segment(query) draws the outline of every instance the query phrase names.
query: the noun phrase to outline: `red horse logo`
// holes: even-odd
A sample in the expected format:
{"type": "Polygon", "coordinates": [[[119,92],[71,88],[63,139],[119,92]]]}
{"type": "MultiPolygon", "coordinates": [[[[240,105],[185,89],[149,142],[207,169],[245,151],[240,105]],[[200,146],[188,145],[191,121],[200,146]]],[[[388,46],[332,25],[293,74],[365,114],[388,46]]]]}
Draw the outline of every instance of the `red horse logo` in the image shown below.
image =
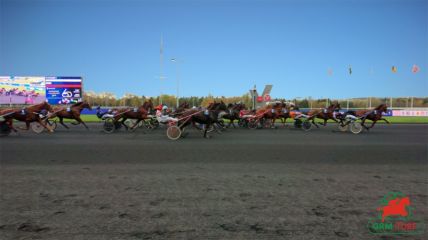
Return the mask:
{"type": "Polygon", "coordinates": [[[408,214],[407,206],[411,205],[410,204],[410,201],[408,197],[401,197],[403,198],[398,197],[398,198],[388,201],[387,205],[376,209],[379,211],[382,211],[382,222],[384,222],[385,218],[389,216],[397,216],[407,217],[409,213],[408,214]]]}

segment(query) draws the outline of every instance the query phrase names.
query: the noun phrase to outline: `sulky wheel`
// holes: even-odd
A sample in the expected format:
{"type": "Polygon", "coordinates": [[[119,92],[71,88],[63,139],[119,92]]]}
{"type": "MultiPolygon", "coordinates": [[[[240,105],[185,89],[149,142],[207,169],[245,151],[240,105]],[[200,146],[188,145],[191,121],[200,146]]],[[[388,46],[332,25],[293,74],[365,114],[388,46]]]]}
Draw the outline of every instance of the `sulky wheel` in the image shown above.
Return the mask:
{"type": "Polygon", "coordinates": [[[256,129],[258,126],[258,122],[255,118],[251,118],[250,120],[249,118],[248,124],[248,128],[252,129],[256,129]]]}
{"type": "Polygon", "coordinates": [[[181,129],[177,126],[172,125],[174,126],[169,126],[167,130],[167,137],[172,140],[176,140],[180,138],[182,133],[181,129]]]}
{"type": "Polygon", "coordinates": [[[11,132],[11,128],[7,122],[0,122],[0,136],[8,136],[11,132]]]}
{"type": "Polygon", "coordinates": [[[363,129],[363,127],[360,122],[352,122],[350,125],[350,131],[355,134],[359,134],[363,129]]]}
{"type": "Polygon", "coordinates": [[[155,118],[151,118],[149,122],[152,127],[154,128],[158,128],[160,125],[159,121],[155,118]]]}
{"type": "Polygon", "coordinates": [[[302,121],[299,119],[295,119],[294,123],[294,127],[297,128],[302,128],[302,121]]]}
{"type": "Polygon", "coordinates": [[[106,118],[104,121],[103,127],[103,131],[107,133],[113,133],[116,128],[115,123],[113,118],[106,118]]]}
{"type": "Polygon", "coordinates": [[[46,122],[52,130],[56,130],[57,126],[56,120],[47,120],[46,122]]]}
{"type": "Polygon", "coordinates": [[[341,132],[345,132],[347,131],[349,127],[349,123],[347,122],[341,122],[338,124],[338,128],[341,132]]]}
{"type": "Polygon", "coordinates": [[[312,125],[310,121],[307,120],[303,122],[302,125],[302,129],[305,131],[309,131],[311,129],[312,125]]]}
{"type": "Polygon", "coordinates": [[[43,132],[44,128],[41,124],[37,122],[33,122],[31,125],[31,129],[36,133],[39,134],[43,132]]]}

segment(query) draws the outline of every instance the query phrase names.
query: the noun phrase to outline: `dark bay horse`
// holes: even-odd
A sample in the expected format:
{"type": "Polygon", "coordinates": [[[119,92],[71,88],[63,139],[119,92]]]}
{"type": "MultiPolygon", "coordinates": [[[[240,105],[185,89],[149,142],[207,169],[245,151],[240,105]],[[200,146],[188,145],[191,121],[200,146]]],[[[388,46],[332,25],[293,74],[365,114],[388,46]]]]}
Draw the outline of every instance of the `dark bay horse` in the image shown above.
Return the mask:
{"type": "Polygon", "coordinates": [[[52,107],[46,102],[44,102],[39,104],[30,106],[22,109],[7,109],[0,112],[0,116],[1,114],[5,120],[5,121],[11,128],[14,132],[18,132],[17,131],[13,126],[13,121],[14,119],[20,121],[25,122],[26,126],[26,128],[20,128],[27,131],[30,127],[30,123],[35,122],[37,122],[50,132],[53,132],[53,129],[49,128],[42,120],[39,115],[40,114],[44,111],[52,112],[52,107]]]}
{"type": "Polygon", "coordinates": [[[148,117],[149,113],[151,112],[153,108],[153,104],[151,100],[144,102],[141,106],[133,108],[113,109],[113,111],[116,111],[115,116],[115,122],[120,122],[128,131],[128,126],[124,122],[128,119],[133,119],[137,120],[133,126],[130,128],[133,129],[142,121],[149,118],[148,117]]]}
{"type": "Polygon", "coordinates": [[[282,124],[283,124],[283,127],[285,127],[286,121],[289,118],[291,118],[290,113],[291,111],[295,110],[299,110],[299,108],[293,104],[291,103],[288,104],[283,101],[281,101],[281,105],[280,103],[281,108],[280,112],[276,114],[278,114],[277,118],[279,118],[280,119],[282,124]]]}
{"type": "Polygon", "coordinates": [[[322,109],[315,109],[311,110],[306,114],[312,117],[312,116],[316,116],[312,118],[312,124],[314,124],[318,129],[319,127],[317,123],[315,123],[315,118],[318,118],[324,120],[324,122],[318,124],[323,124],[321,125],[326,126],[328,120],[331,119],[336,122],[338,123],[340,122],[336,119],[336,115],[337,111],[341,109],[340,104],[338,103],[333,103],[335,104],[331,104],[329,107],[322,109]]]}
{"type": "Polygon", "coordinates": [[[53,108],[53,114],[48,118],[53,118],[58,117],[60,121],[60,124],[64,126],[65,128],[69,129],[69,127],[68,126],[64,124],[63,119],[73,119],[77,121],[77,123],[71,123],[75,125],[82,124],[84,125],[86,129],[90,129],[87,126],[80,117],[81,113],[82,110],[86,108],[90,110],[92,110],[91,106],[85,101],[82,102],[79,102],[74,104],[69,107],[63,107],[59,106],[53,108]]]}
{"type": "Polygon", "coordinates": [[[368,129],[373,128],[377,121],[382,120],[389,124],[389,120],[388,122],[385,118],[384,119],[382,113],[387,113],[387,105],[385,104],[381,104],[372,110],[361,110],[355,111],[355,116],[360,117],[362,120],[362,125],[366,130],[370,130],[368,129]],[[371,120],[372,122],[371,126],[368,127],[364,124],[366,120],[371,120]]]}
{"type": "Polygon", "coordinates": [[[226,105],[222,102],[214,102],[209,105],[206,109],[200,109],[196,108],[190,109],[183,113],[180,117],[181,120],[177,123],[180,127],[181,125],[181,129],[190,124],[192,124],[195,126],[196,123],[205,125],[203,138],[211,138],[206,134],[211,125],[218,122],[219,116],[226,113],[227,109],[226,105]]]}
{"type": "Polygon", "coordinates": [[[241,103],[231,104],[231,103],[227,105],[227,114],[226,112],[223,116],[223,118],[229,120],[229,122],[227,126],[225,127],[230,127],[231,124],[235,129],[237,127],[234,125],[234,121],[240,119],[240,111],[242,110],[246,110],[246,108],[245,104],[241,103]]]}

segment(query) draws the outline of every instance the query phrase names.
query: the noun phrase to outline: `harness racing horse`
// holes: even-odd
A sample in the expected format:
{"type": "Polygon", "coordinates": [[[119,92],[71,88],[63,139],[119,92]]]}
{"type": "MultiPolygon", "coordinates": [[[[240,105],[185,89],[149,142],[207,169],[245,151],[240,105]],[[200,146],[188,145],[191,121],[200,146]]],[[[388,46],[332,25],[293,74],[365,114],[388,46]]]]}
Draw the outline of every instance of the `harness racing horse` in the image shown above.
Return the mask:
{"type": "Polygon", "coordinates": [[[259,109],[256,111],[256,115],[262,115],[262,120],[264,121],[260,123],[263,125],[264,124],[266,120],[270,119],[270,126],[271,128],[275,128],[275,121],[280,118],[280,115],[283,107],[283,103],[281,102],[275,102],[274,104],[270,104],[264,107],[259,109]]]}
{"type": "Polygon", "coordinates": [[[52,107],[46,102],[44,102],[39,104],[30,106],[20,110],[14,109],[7,109],[0,112],[0,115],[2,115],[4,119],[4,120],[10,127],[14,132],[18,132],[17,131],[13,126],[13,121],[14,119],[20,121],[25,122],[26,126],[26,128],[19,128],[27,131],[30,127],[30,123],[34,122],[38,122],[42,126],[50,132],[53,132],[53,129],[49,128],[42,120],[39,115],[43,110],[50,112],[52,112],[52,107]]]}
{"type": "Polygon", "coordinates": [[[116,111],[115,118],[114,116],[115,122],[117,122],[121,119],[120,123],[128,130],[128,126],[124,122],[128,119],[133,119],[137,120],[134,124],[130,129],[132,130],[136,128],[141,121],[147,119],[149,114],[152,110],[153,108],[153,104],[151,100],[144,102],[141,106],[137,108],[133,108],[115,109],[112,111],[116,111]]]}
{"type": "Polygon", "coordinates": [[[340,104],[338,103],[333,103],[335,104],[331,104],[328,108],[321,109],[317,109],[311,110],[306,114],[312,117],[312,124],[314,124],[318,129],[319,127],[317,123],[315,123],[315,118],[318,118],[324,120],[324,122],[318,124],[323,124],[321,125],[326,126],[328,120],[331,119],[337,123],[339,123],[340,122],[336,119],[336,115],[337,111],[341,109],[340,104]]]}
{"type": "Polygon", "coordinates": [[[387,113],[387,105],[385,104],[380,104],[380,105],[372,110],[360,110],[355,112],[355,116],[360,117],[362,120],[361,124],[366,130],[370,130],[368,129],[373,128],[377,121],[382,120],[389,124],[389,120],[388,122],[385,118],[384,119],[382,113],[387,113]],[[372,122],[371,126],[368,127],[364,124],[367,119],[372,121],[372,122]]]}
{"type": "Polygon", "coordinates": [[[229,128],[231,124],[234,128],[236,128],[234,121],[237,120],[239,121],[240,117],[240,112],[241,110],[245,110],[246,108],[245,104],[241,103],[231,104],[231,103],[227,105],[227,113],[223,115],[223,119],[224,118],[229,120],[229,124],[225,127],[229,128]]]}
{"type": "Polygon", "coordinates": [[[194,127],[196,123],[205,125],[203,138],[211,138],[207,134],[208,129],[214,124],[218,122],[218,119],[222,117],[222,115],[226,113],[227,109],[226,105],[222,102],[215,102],[210,104],[205,110],[196,109],[190,109],[182,114],[180,117],[181,120],[177,123],[183,131],[183,128],[191,123],[194,127]]]}
{"type": "Polygon", "coordinates": [[[178,116],[188,109],[190,108],[190,104],[186,101],[182,103],[178,106],[178,108],[173,112],[169,114],[172,116],[178,116]]]}
{"type": "Polygon", "coordinates": [[[58,117],[59,119],[60,124],[64,126],[67,130],[68,129],[70,128],[65,124],[64,125],[63,119],[73,119],[77,121],[77,123],[71,123],[74,125],[83,124],[86,129],[89,130],[87,126],[80,117],[81,113],[81,111],[85,108],[92,110],[91,106],[85,101],[81,102],[79,102],[74,104],[69,107],[66,108],[62,107],[54,107],[53,110],[54,114],[48,118],[53,118],[58,117]]]}
{"type": "Polygon", "coordinates": [[[283,101],[282,100],[279,104],[281,108],[280,112],[278,114],[277,112],[277,117],[275,120],[279,118],[280,119],[282,124],[283,124],[283,127],[285,127],[286,121],[289,118],[291,118],[290,113],[291,111],[295,110],[299,110],[299,108],[293,104],[292,103],[288,104],[283,101]]]}

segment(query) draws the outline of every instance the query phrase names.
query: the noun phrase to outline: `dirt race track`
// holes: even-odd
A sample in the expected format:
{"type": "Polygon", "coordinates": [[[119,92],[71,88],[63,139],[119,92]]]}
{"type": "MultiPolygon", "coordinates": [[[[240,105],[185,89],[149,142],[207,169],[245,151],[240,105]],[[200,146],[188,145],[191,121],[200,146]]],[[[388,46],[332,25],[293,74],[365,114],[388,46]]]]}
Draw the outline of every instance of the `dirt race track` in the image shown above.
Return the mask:
{"type": "MultiPolygon", "coordinates": [[[[74,126],[68,131],[59,126],[55,134],[42,133],[38,135],[31,132],[0,138],[1,167],[0,239],[197,239],[384,239],[370,234],[367,228],[368,219],[376,216],[380,199],[390,191],[399,191],[410,197],[415,216],[428,223],[428,125],[378,125],[370,132],[357,135],[332,131],[333,125],[308,132],[289,128],[253,130],[231,129],[220,135],[213,133],[213,139],[202,139],[200,133],[192,130],[185,139],[171,141],[166,138],[165,129],[144,133],[140,131],[130,133],[122,131],[111,134],[102,133],[99,124],[90,124],[91,131],[87,131],[81,126],[74,126]]],[[[424,234],[400,237],[404,239],[428,239],[428,234],[426,229],[424,234]]]]}

